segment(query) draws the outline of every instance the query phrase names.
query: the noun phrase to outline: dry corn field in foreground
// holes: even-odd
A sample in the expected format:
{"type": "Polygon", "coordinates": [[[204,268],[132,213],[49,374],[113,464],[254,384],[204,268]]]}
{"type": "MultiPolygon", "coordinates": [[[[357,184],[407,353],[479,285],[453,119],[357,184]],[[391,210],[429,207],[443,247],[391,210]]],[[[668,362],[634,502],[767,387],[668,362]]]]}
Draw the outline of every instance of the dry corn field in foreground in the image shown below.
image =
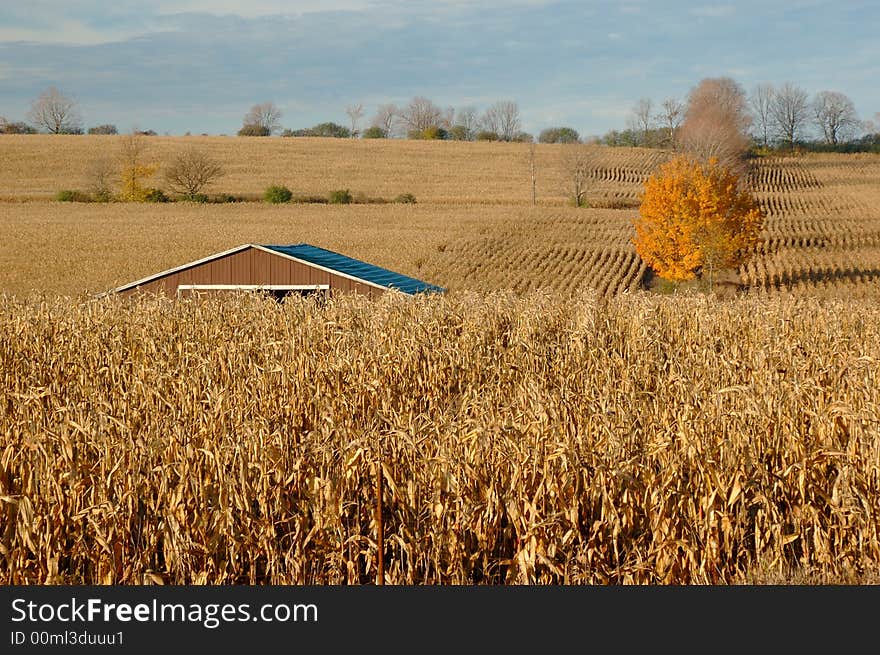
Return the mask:
{"type": "MultiPolygon", "coordinates": [[[[564,292],[591,287],[606,297],[645,286],[647,272],[630,242],[643,183],[669,153],[633,148],[596,148],[587,209],[569,208],[565,157],[570,145],[536,145],[537,207],[532,207],[527,144],[295,138],[148,137],[148,160],[161,162],[188,144],[203,148],[221,161],[228,172],[211,190],[256,197],[270,184],[286,184],[297,193],[324,196],[330,189],[345,188],[368,197],[389,199],[403,192],[415,193],[417,205],[365,204],[338,206],[299,204],[272,206],[256,202],[225,204],[87,204],[54,202],[48,199],[61,188],[85,188],[90,161],[113,154],[117,137],[55,136],[2,136],[0,144],[0,240],[0,290],[21,295],[34,291],[74,295],[98,292],[242,243],[313,243],[455,290],[530,290],[546,286],[564,292]]],[[[880,155],[829,155],[754,159],[749,181],[767,217],[763,243],[734,277],[741,290],[758,294],[880,299],[880,155]]]]}
{"type": "Polygon", "coordinates": [[[105,299],[93,302],[0,296],[0,526],[0,583],[370,583],[376,578],[376,464],[382,470],[386,582],[411,584],[596,583],[721,583],[799,579],[853,582],[880,580],[880,309],[875,302],[785,298],[652,297],[643,292],[605,299],[590,291],[571,296],[551,292],[463,294],[422,298],[335,298],[323,307],[295,297],[282,304],[252,297],[190,301],[105,299]]]}

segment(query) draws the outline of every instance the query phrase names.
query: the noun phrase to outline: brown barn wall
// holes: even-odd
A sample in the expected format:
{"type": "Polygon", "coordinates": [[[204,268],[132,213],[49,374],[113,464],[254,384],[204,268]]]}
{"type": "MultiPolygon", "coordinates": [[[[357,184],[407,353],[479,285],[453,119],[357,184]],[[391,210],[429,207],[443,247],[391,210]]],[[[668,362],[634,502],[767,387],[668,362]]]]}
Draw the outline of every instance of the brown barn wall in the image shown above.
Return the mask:
{"type": "Polygon", "coordinates": [[[332,293],[343,292],[354,292],[376,298],[383,290],[292,260],[253,248],[235,253],[168,275],[120,293],[129,294],[140,292],[153,293],[163,293],[168,296],[176,296],[178,285],[200,284],[289,285],[311,285],[328,284],[332,293]]]}

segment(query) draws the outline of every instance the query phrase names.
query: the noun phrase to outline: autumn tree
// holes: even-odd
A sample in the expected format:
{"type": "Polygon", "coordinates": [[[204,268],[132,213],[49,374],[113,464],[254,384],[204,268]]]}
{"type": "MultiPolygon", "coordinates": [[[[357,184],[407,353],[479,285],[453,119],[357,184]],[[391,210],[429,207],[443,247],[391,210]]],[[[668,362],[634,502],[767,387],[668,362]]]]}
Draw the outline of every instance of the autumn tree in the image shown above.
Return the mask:
{"type": "Polygon", "coordinates": [[[638,254],[659,276],[672,281],[684,281],[699,277],[705,280],[711,290],[718,271],[740,265],[749,257],[752,247],[758,243],[764,217],[752,196],[740,186],[736,175],[712,158],[706,164],[688,156],[680,156],[663,165],[645,184],[644,198],[635,225],[636,236],[634,241],[638,254]]]}
{"type": "Polygon", "coordinates": [[[145,163],[147,146],[144,135],[135,129],[121,137],[119,154],[121,174],[121,180],[120,199],[129,202],[142,202],[146,200],[149,190],[144,186],[144,182],[155,174],[157,168],[156,164],[145,163]]]}
{"type": "Polygon", "coordinates": [[[713,157],[721,165],[743,178],[748,168],[745,159],[750,143],[748,135],[752,120],[748,108],[746,93],[740,85],[729,77],[704,79],[689,92],[685,117],[678,134],[677,149],[705,164],[713,157]]]}
{"type": "Polygon", "coordinates": [[[178,153],[164,172],[164,179],[171,190],[190,200],[196,199],[201,190],[224,174],[223,168],[216,160],[206,153],[195,148],[189,148],[178,153]]]}
{"type": "Polygon", "coordinates": [[[50,87],[39,96],[32,104],[27,116],[31,123],[53,134],[60,134],[81,133],[81,120],[77,108],[77,104],[73,99],[66,96],[54,87],[50,87]]]}

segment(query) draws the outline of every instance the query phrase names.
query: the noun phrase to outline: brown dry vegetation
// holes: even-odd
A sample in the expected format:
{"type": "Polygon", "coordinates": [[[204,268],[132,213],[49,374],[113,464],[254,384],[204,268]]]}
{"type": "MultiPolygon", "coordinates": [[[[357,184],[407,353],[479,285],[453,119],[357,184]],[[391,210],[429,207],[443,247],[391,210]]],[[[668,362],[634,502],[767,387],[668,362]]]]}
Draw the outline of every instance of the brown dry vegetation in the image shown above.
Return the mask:
{"type": "MultiPolygon", "coordinates": [[[[416,194],[416,206],[384,205],[319,206],[298,204],[272,207],[257,203],[199,206],[185,203],[88,205],[44,201],[61,187],[86,187],[83,176],[92,158],[113,150],[116,137],[14,136],[0,138],[0,195],[11,202],[0,203],[0,290],[21,294],[34,290],[65,294],[94,293],[245,242],[288,243],[304,241],[343,252],[452,289],[511,289],[522,291],[545,286],[565,291],[591,285],[607,296],[642,286],[646,271],[630,242],[636,209],[599,209],[615,203],[637,204],[644,181],[666,154],[652,149],[605,148],[586,199],[594,206],[580,211],[566,206],[565,145],[537,145],[538,207],[531,208],[527,145],[522,144],[326,139],[271,139],[228,137],[150,137],[147,141],[156,161],[189,144],[206,148],[229,173],[214,187],[218,191],[255,196],[271,183],[284,183],[299,194],[323,196],[330,189],[344,187],[371,197],[390,198],[407,191],[416,194]]],[[[732,287],[763,295],[790,294],[880,298],[880,155],[833,155],[756,159],[751,174],[752,186],[767,216],[764,238],[753,259],[732,276],[732,287]]]]}
{"type": "MultiPolygon", "coordinates": [[[[538,207],[532,207],[525,145],[310,139],[150,138],[157,155],[192,142],[205,145],[230,173],[215,190],[256,195],[272,182],[317,196],[340,186],[375,197],[414,192],[418,205],[84,204],[46,201],[59,188],[84,187],[82,172],[113,137],[0,137],[0,275],[0,582],[369,583],[375,574],[374,473],[379,451],[385,468],[386,580],[396,583],[582,583],[875,582],[880,580],[880,398],[876,381],[880,376],[880,156],[826,155],[757,161],[752,182],[767,217],[764,243],[736,276],[747,293],[735,300],[635,293],[646,273],[630,242],[635,209],[566,207],[560,146],[538,146],[538,207]],[[192,302],[99,300],[82,297],[242,243],[296,243],[305,240],[450,288],[448,297],[369,301],[339,297],[322,309],[294,299],[282,305],[245,298],[192,302]]],[[[609,148],[590,202],[634,201],[662,152],[609,148]]]]}
{"type": "Polygon", "coordinates": [[[880,315],[876,303],[748,298],[735,301],[629,295],[602,302],[593,292],[574,297],[534,292],[411,299],[391,294],[376,302],[341,296],[322,309],[303,299],[280,304],[257,299],[127,302],[116,297],[77,306],[64,299],[0,300],[0,435],[0,503],[4,512],[0,580],[5,583],[367,583],[375,578],[376,548],[374,466],[383,466],[386,580],[393,583],[729,583],[766,580],[876,581],[880,565],[880,315]]]}

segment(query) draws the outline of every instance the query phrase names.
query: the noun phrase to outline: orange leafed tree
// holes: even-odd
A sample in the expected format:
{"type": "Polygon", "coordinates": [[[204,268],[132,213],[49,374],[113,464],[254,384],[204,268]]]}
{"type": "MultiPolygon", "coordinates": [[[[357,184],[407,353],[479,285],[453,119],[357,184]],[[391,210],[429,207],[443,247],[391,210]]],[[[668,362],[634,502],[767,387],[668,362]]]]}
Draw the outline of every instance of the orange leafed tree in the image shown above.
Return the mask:
{"type": "Polygon", "coordinates": [[[763,224],[763,215],[750,194],[740,186],[738,177],[712,158],[706,164],[682,155],[666,163],[646,183],[640,214],[635,223],[636,237],[634,241],[638,255],[660,276],[671,281],[686,281],[698,276],[707,278],[711,288],[717,270],[739,266],[748,256],[750,248],[757,244],[763,224]]]}

